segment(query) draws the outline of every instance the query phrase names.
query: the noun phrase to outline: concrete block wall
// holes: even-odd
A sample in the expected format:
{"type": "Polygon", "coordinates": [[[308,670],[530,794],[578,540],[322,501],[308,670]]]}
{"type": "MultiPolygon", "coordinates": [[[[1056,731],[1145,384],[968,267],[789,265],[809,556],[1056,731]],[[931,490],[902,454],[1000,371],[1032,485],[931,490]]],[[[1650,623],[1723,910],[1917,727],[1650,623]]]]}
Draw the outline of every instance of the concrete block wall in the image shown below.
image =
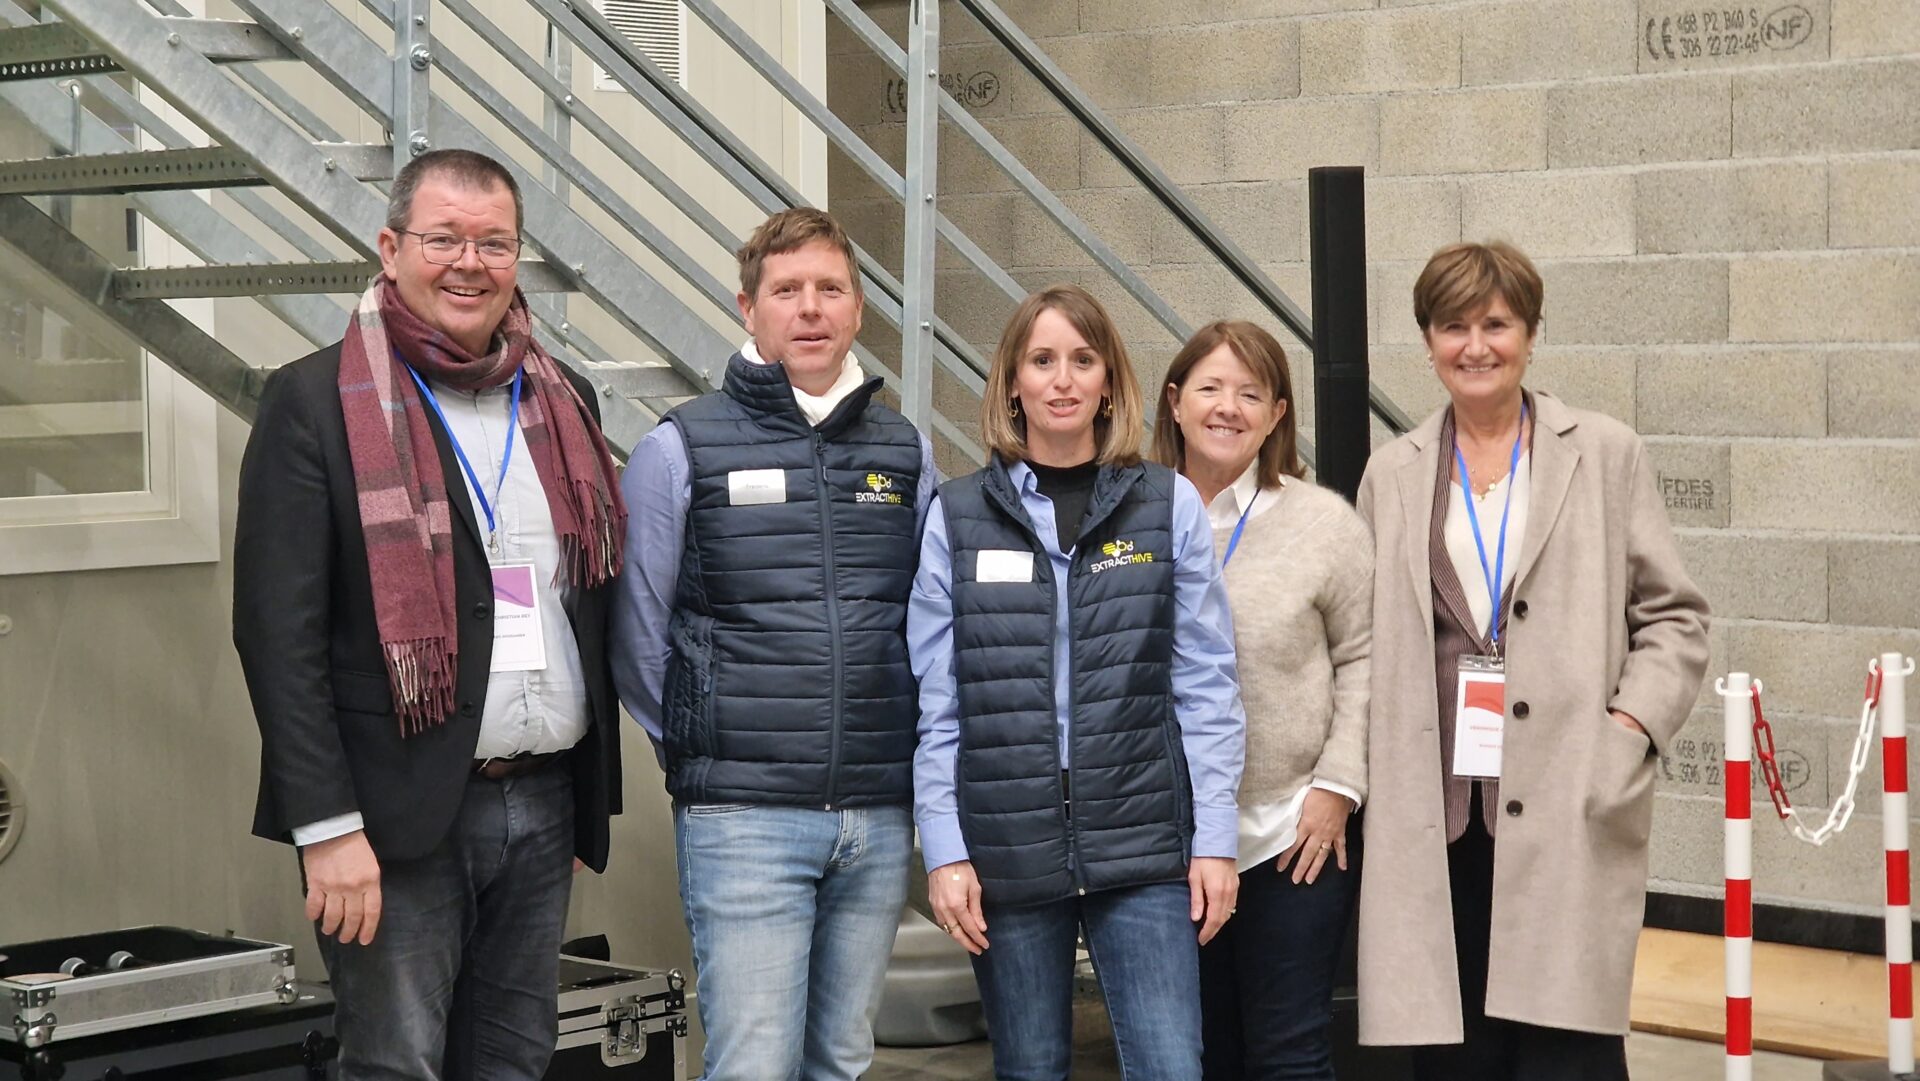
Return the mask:
{"type": "MultiPolygon", "coordinates": [[[[1867,658],[1884,650],[1920,651],[1920,12],[1913,0],[1773,0],[1754,6],[1672,0],[1005,0],[1001,5],[1302,307],[1309,307],[1305,171],[1320,164],[1367,168],[1374,378],[1415,417],[1440,404],[1409,309],[1411,280],[1434,247],[1461,239],[1510,238],[1538,260],[1547,282],[1546,321],[1532,383],[1636,426],[1648,442],[1681,546],[1715,608],[1714,668],[1762,675],[1795,801],[1820,816],[1843,789],[1867,658]]],[[[1190,321],[1240,315],[1275,324],[956,4],[945,5],[942,74],[983,121],[1190,321]]],[[[1030,287],[1061,278],[1085,283],[1114,305],[1145,382],[1156,386],[1176,344],[949,126],[941,142],[942,209],[1030,287]]],[[[1662,770],[1652,867],[1661,888],[1710,896],[1720,885],[1719,708],[1710,686],[1662,770]]],[[[1806,849],[1762,818],[1756,888],[1764,900],[1876,914],[1880,899],[1877,750],[1852,829],[1824,850],[1806,849]]],[[[828,100],[898,167],[904,144],[904,104],[894,75],[830,18],[828,100]]],[[[829,169],[832,206],[885,258],[898,262],[900,207],[838,156],[829,169]]],[[[987,351],[1012,305],[947,252],[938,289],[941,314],[987,351]]],[[[904,41],[905,0],[870,0],[864,9],[904,41]]],[[[939,400],[968,426],[976,406],[953,386],[939,400]]],[[[876,353],[894,356],[898,341],[869,328],[876,353]]],[[[1308,384],[1307,355],[1295,351],[1297,380],[1308,384]]]]}

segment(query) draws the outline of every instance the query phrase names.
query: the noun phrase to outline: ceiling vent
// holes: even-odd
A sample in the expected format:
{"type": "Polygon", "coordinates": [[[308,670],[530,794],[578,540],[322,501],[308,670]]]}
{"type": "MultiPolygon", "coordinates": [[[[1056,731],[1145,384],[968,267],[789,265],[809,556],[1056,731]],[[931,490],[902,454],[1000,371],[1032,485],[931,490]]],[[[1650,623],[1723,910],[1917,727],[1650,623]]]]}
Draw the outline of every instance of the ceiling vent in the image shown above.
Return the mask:
{"type": "Polygon", "coordinates": [[[16,780],[4,763],[0,761],[0,861],[4,861],[16,844],[24,823],[25,811],[24,801],[16,780]]]}
{"type": "MultiPolygon", "coordinates": [[[[685,87],[686,35],[687,12],[681,0],[596,0],[597,6],[606,19],[669,77],[681,86],[685,87]]],[[[625,90],[603,69],[595,64],[594,85],[596,90],[625,90]]]]}

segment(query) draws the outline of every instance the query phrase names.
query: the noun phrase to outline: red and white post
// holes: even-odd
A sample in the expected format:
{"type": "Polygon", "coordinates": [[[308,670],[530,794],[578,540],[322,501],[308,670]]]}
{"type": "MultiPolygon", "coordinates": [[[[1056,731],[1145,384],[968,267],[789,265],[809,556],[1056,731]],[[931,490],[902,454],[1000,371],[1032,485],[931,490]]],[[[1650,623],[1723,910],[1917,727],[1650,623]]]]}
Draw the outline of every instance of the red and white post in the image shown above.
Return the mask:
{"type": "Polygon", "coordinates": [[[1881,655],[1879,718],[1882,741],[1884,791],[1882,812],[1886,870],[1886,958],[1889,978],[1888,1069],[1894,1076],[1910,1074],[1915,1071],[1912,966],[1912,935],[1909,856],[1907,749],[1904,706],[1904,687],[1910,661],[1899,652],[1881,655]]]}
{"type": "Polygon", "coordinates": [[[1725,815],[1725,911],[1724,915],[1726,1022],[1726,1081],[1752,1081],[1752,823],[1751,814],[1752,770],[1752,682],[1748,673],[1730,673],[1720,686],[1724,713],[1725,815]]]}

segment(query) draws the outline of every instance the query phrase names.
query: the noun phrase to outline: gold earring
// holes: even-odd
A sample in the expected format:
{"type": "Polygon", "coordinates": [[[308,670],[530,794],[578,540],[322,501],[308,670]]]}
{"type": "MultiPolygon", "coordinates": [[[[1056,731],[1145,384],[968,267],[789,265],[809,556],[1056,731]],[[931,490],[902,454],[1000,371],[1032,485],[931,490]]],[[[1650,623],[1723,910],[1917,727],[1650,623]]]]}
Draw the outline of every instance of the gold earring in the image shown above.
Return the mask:
{"type": "Polygon", "coordinates": [[[1009,419],[1018,419],[1021,414],[1021,406],[1018,398],[1009,399],[1008,410],[1009,419]]]}
{"type": "Polygon", "coordinates": [[[1109,418],[1113,415],[1113,403],[1111,398],[1103,398],[1101,410],[1101,416],[1109,418]]]}

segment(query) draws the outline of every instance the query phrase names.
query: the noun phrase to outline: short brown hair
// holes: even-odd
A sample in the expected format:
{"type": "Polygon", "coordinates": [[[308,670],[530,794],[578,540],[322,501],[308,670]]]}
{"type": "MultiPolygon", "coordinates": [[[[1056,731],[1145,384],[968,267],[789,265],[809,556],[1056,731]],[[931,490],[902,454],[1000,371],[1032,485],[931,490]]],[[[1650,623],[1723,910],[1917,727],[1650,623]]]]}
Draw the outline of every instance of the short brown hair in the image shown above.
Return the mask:
{"type": "Polygon", "coordinates": [[[1119,332],[1105,308],[1087,290],[1072,284],[1054,284],[1029,295],[1012,314],[995,349],[982,397],[982,437],[988,449],[1008,462],[1027,459],[1026,417],[1011,414],[1010,404],[1014,398],[1014,378],[1021,364],[1035,321],[1044,310],[1057,311],[1069,321],[1106,365],[1111,416],[1101,408],[1094,421],[1097,460],[1103,464],[1130,465],[1140,460],[1141,429],[1144,415],[1141,393],[1119,332]]]}
{"type": "Polygon", "coordinates": [[[411,223],[412,204],[418,187],[425,179],[435,176],[444,178],[461,190],[484,192],[496,186],[506,187],[514,203],[516,235],[524,229],[524,207],[520,188],[511,172],[499,160],[475,151],[457,148],[431,150],[413,158],[404,165],[396,176],[390,190],[386,226],[396,232],[405,231],[411,223]]]}
{"type": "Polygon", "coordinates": [[[863,296],[860,274],[852,241],[838,221],[825,211],[810,206],[800,206],[777,212],[760,225],[737,252],[741,289],[750,303],[756,298],[765,260],[771,256],[793,252],[815,241],[824,242],[838,249],[846,258],[855,297],[863,296]]]}
{"type": "Polygon", "coordinates": [[[1530,337],[1537,331],[1542,312],[1543,284],[1537,269],[1524,253],[1506,242],[1494,241],[1483,243],[1459,243],[1441,248],[1432,255],[1415,283],[1413,294],[1415,321],[1424,333],[1433,321],[1445,322],[1472,313],[1491,303],[1496,297],[1503,299],[1525,326],[1530,337]]]}
{"type": "MultiPolygon", "coordinates": [[[[1222,319],[1200,328],[1182,347],[1169,366],[1167,380],[1170,387],[1182,389],[1197,363],[1225,344],[1274,398],[1276,403],[1286,403],[1286,409],[1274,429],[1261,444],[1256,461],[1259,486],[1266,488],[1277,487],[1282,476],[1303,477],[1305,469],[1298,456],[1297,418],[1288,362],[1282,345],[1270,333],[1252,322],[1222,319]]],[[[1157,413],[1153,444],[1154,458],[1178,472],[1184,470],[1184,434],[1171,409],[1163,404],[1157,413]]]]}

